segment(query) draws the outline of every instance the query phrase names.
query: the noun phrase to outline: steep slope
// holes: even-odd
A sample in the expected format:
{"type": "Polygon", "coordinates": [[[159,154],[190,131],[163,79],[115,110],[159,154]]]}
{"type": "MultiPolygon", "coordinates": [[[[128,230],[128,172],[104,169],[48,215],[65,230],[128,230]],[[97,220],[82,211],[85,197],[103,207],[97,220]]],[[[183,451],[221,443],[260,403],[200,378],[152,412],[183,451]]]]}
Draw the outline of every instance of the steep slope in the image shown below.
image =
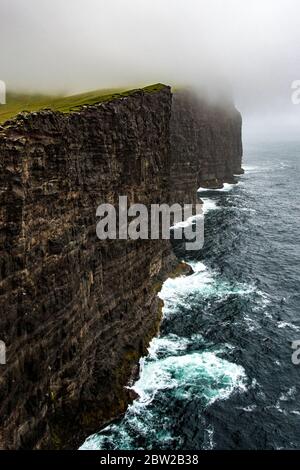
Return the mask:
{"type": "Polygon", "coordinates": [[[137,363],[159,326],[161,306],[156,293],[166,275],[177,263],[168,240],[114,240],[100,241],[96,236],[96,209],[99,204],[109,202],[118,206],[118,195],[127,195],[130,203],[193,202],[200,182],[218,184],[232,178],[233,173],[240,170],[241,148],[240,135],[241,119],[234,109],[218,111],[201,106],[191,98],[175,97],[173,108],[170,87],[159,85],[149,89],[136,91],[66,114],[49,110],[24,114],[0,127],[0,337],[7,345],[7,365],[1,365],[0,390],[0,448],[63,448],[73,446],[85,435],[97,430],[101,425],[124,411],[131,397],[126,385],[137,372],[137,363]]]}
{"type": "Polygon", "coordinates": [[[170,127],[171,131],[171,171],[170,178],[173,198],[176,202],[189,203],[195,199],[197,189],[201,186],[214,188],[222,187],[224,182],[230,183],[234,182],[234,174],[239,174],[243,172],[241,167],[242,153],[241,127],[242,123],[241,116],[232,103],[214,105],[199,97],[195,92],[182,90],[173,94],[172,114],[170,127]]]}

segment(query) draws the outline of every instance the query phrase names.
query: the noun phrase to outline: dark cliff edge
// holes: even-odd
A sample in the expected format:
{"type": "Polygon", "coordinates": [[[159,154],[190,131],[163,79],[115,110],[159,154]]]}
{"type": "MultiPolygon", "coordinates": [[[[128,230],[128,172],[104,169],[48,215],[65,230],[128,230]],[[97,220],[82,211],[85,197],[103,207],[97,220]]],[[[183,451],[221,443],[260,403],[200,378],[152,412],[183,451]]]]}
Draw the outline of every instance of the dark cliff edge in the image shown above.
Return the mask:
{"type": "Polygon", "coordinates": [[[0,365],[0,449],[34,448],[74,448],[86,435],[96,431],[105,423],[124,412],[133,396],[125,386],[136,376],[138,359],[146,353],[150,340],[158,332],[162,306],[157,294],[163,280],[178,264],[168,240],[98,240],[96,233],[96,209],[99,204],[108,202],[117,205],[119,195],[127,195],[130,203],[194,202],[197,188],[201,185],[220,185],[225,181],[231,182],[235,173],[241,172],[241,117],[232,106],[227,109],[212,108],[186,93],[177,93],[173,99],[169,87],[160,86],[149,91],[141,90],[67,114],[47,110],[20,115],[0,128],[0,337],[7,345],[7,365],[0,365]]]}
{"type": "Polygon", "coordinates": [[[234,175],[244,173],[241,166],[242,158],[242,117],[230,101],[225,104],[211,104],[191,91],[184,90],[173,94],[172,112],[170,128],[171,132],[171,166],[170,179],[172,190],[172,197],[176,202],[185,203],[195,202],[196,191],[199,187],[220,188],[226,183],[235,183],[234,175]]]}

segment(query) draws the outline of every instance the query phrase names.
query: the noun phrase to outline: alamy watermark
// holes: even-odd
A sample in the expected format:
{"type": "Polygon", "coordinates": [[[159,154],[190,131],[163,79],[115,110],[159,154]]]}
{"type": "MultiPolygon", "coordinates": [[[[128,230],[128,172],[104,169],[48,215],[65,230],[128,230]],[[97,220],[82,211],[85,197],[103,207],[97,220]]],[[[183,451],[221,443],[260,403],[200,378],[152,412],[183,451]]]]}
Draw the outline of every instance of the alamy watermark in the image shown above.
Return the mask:
{"type": "Polygon", "coordinates": [[[4,81],[0,80],[0,105],[6,104],[6,85],[4,81]]]}
{"type": "Polygon", "coordinates": [[[170,206],[166,204],[152,204],[149,206],[142,204],[133,204],[128,207],[128,200],[127,196],[119,196],[119,203],[117,207],[109,203],[102,204],[97,207],[96,216],[101,219],[97,222],[96,230],[97,236],[100,240],[113,239],[118,239],[122,240],[130,239],[134,240],[141,239],[173,239],[185,241],[185,250],[198,250],[203,247],[204,239],[204,219],[202,211],[202,204],[174,204],[170,206]]]}
{"type": "Polygon", "coordinates": [[[0,340],[0,365],[2,365],[6,364],[6,343],[5,345],[4,341],[0,340]]]}
{"type": "Polygon", "coordinates": [[[296,340],[292,342],[292,348],[294,351],[292,355],[292,363],[295,365],[299,365],[300,363],[300,340],[296,340]]]}
{"type": "Polygon", "coordinates": [[[293,91],[291,96],[291,100],[293,104],[298,105],[300,104],[300,80],[294,80],[291,85],[291,88],[293,91]]]}

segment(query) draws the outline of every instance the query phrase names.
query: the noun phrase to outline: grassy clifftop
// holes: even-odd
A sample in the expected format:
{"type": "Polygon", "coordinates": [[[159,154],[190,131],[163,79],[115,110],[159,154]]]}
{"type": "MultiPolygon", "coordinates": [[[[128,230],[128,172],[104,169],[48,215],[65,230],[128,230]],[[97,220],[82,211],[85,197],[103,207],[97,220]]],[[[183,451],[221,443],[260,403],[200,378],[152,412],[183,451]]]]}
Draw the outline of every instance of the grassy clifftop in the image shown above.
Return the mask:
{"type": "Polygon", "coordinates": [[[55,96],[51,95],[7,93],[7,104],[3,105],[0,105],[0,124],[14,117],[19,113],[23,111],[27,111],[32,112],[47,108],[56,111],[67,113],[78,110],[82,105],[91,105],[130,95],[131,94],[139,90],[149,93],[161,90],[166,85],[158,84],[139,89],[138,88],[129,90],[123,89],[107,89],[97,90],[85,93],[68,96],[55,96]]]}

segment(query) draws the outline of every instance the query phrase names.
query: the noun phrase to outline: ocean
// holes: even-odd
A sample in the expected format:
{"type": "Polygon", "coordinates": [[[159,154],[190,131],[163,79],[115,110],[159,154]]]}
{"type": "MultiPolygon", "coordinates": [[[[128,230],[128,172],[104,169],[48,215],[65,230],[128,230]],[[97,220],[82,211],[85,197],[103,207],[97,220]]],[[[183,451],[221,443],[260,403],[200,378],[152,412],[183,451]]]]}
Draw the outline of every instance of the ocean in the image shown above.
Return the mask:
{"type": "Polygon", "coordinates": [[[178,240],[175,249],[177,256],[193,266],[194,274],[166,280],[159,295],[164,301],[163,319],[159,335],[151,343],[148,356],[141,360],[141,374],[134,387],[139,396],[128,409],[124,416],[87,439],[80,449],[200,450],[205,449],[300,449],[300,366],[292,363],[292,342],[300,339],[300,230],[300,192],[299,188],[300,160],[300,143],[251,143],[244,147],[244,164],[245,174],[237,177],[236,185],[225,185],[224,190],[206,191],[199,194],[204,203],[205,219],[205,242],[201,251],[185,252],[178,240]]]}

